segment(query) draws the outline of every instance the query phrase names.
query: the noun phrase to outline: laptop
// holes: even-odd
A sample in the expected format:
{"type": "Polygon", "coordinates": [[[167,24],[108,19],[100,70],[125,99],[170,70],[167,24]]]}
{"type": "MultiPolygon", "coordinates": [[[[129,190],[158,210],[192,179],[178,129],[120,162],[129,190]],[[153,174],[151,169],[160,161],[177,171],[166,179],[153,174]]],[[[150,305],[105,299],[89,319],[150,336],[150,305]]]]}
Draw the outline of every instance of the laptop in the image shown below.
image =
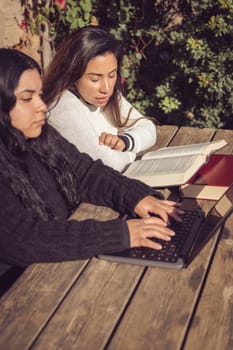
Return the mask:
{"type": "MultiPolygon", "coordinates": [[[[155,250],[150,248],[142,247],[132,248],[119,252],[108,254],[99,255],[99,258],[117,262],[136,264],[152,267],[170,268],[179,269],[187,267],[200,251],[211,237],[216,233],[218,229],[223,227],[226,220],[233,212],[233,183],[208,212],[206,218],[202,210],[186,210],[183,208],[186,213],[182,216],[183,222],[179,223],[174,221],[171,225],[171,228],[177,233],[169,242],[157,239],[152,239],[162,244],[162,250],[155,250]]],[[[123,220],[128,219],[125,216],[123,220]]]]}

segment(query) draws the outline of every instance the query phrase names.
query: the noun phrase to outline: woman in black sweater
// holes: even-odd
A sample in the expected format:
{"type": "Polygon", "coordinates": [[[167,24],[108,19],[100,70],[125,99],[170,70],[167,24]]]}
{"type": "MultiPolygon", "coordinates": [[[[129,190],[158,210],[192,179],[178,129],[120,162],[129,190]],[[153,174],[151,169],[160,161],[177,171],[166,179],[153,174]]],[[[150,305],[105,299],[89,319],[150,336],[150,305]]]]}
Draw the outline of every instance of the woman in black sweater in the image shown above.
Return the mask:
{"type": "Polygon", "coordinates": [[[54,262],[88,258],[98,254],[122,250],[129,247],[144,246],[160,249],[160,245],[151,241],[148,237],[157,237],[167,241],[175,233],[167,227],[170,215],[179,221],[182,210],[178,208],[175,202],[158,199],[154,190],[140,182],[128,179],[109,167],[103,165],[101,161],[94,161],[88,156],[77,151],[75,147],[64,139],[51,127],[47,124],[45,119],[46,107],[42,99],[42,85],[40,68],[36,62],[21,52],[10,49],[0,49],[0,210],[0,261],[15,266],[24,267],[32,263],[45,262],[54,262]],[[126,213],[134,218],[127,220],[116,219],[104,222],[93,220],[87,220],[80,222],[73,220],[68,221],[69,217],[82,201],[109,207],[121,213],[126,213]],[[155,214],[159,217],[151,217],[150,214],[155,214]]]}

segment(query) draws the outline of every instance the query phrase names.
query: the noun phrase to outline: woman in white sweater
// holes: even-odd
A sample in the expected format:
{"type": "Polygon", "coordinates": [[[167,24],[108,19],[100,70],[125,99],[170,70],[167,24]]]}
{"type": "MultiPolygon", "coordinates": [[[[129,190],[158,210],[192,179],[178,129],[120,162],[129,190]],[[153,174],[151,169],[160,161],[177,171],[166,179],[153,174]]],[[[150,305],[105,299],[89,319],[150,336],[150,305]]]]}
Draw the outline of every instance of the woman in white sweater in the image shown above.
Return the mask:
{"type": "Polygon", "coordinates": [[[47,70],[44,79],[44,99],[49,107],[49,123],[55,127],[63,136],[71,142],[82,152],[88,153],[94,159],[100,159],[106,164],[119,171],[123,171],[129,163],[134,161],[138,153],[151,147],[156,142],[156,129],[153,121],[140,114],[121,94],[121,77],[120,73],[121,57],[119,42],[110,34],[98,26],[86,26],[75,31],[62,43],[47,70]]]}

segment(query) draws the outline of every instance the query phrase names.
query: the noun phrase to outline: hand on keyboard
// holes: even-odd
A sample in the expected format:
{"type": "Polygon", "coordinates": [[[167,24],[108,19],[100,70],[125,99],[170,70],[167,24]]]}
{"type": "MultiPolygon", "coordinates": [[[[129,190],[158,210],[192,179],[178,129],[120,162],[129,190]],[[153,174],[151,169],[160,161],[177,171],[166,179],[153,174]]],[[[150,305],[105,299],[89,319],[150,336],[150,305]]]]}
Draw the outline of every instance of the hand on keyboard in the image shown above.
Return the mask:
{"type": "Polygon", "coordinates": [[[179,222],[181,222],[182,221],[181,216],[183,215],[184,211],[180,209],[182,203],[178,203],[174,201],[165,200],[161,200],[152,196],[146,196],[140,201],[138,203],[135,208],[135,212],[139,217],[144,218],[148,217],[154,214],[155,215],[157,215],[167,224],[171,223],[169,217],[174,219],[179,222]]]}
{"type": "Polygon", "coordinates": [[[135,219],[131,219],[126,221],[128,226],[130,238],[130,246],[135,247],[142,246],[158,250],[162,248],[162,245],[157,242],[151,240],[150,238],[157,238],[166,241],[170,241],[171,237],[175,235],[175,233],[172,229],[168,227],[164,221],[158,217],[153,217],[135,219]]]}

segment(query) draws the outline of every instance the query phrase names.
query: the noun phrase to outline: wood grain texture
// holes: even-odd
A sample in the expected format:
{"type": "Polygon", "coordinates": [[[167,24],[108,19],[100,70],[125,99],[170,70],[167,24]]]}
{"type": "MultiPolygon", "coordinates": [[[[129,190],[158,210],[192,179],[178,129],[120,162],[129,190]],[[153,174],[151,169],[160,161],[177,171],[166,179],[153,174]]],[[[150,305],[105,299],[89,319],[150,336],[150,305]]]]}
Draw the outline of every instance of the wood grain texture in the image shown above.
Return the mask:
{"type": "Polygon", "coordinates": [[[50,350],[59,349],[75,349],[84,350],[103,349],[111,334],[114,328],[117,324],[132,295],[143,272],[144,267],[138,266],[124,265],[113,263],[98,259],[93,259],[87,268],[85,272],[73,287],[69,294],[44,331],[35,343],[32,349],[46,349],[50,350]]]}
{"type": "Polygon", "coordinates": [[[197,302],[204,279],[208,269],[210,253],[215,243],[213,238],[201,253],[198,259],[195,259],[189,268],[177,271],[153,268],[149,268],[139,286],[136,294],[128,308],[119,326],[111,340],[108,349],[115,350],[121,349],[134,350],[139,350],[143,349],[152,350],[162,349],[171,350],[176,350],[180,349],[182,343],[197,302]]]}
{"type": "Polygon", "coordinates": [[[219,242],[217,251],[214,258],[202,295],[187,338],[184,349],[186,350],[201,349],[228,350],[233,350],[233,334],[232,330],[233,324],[233,243],[233,233],[232,229],[233,225],[233,216],[231,216],[226,223],[219,242]]]}
{"type": "MultiPolygon", "coordinates": [[[[191,350],[195,348],[200,349],[230,350],[233,349],[233,334],[232,330],[233,324],[233,242],[233,216],[231,215],[228,219],[221,234],[217,249],[208,276],[196,313],[193,319],[190,330],[184,349],[191,350]]],[[[224,138],[229,144],[221,151],[225,154],[233,154],[233,142],[232,131],[224,130],[219,130],[214,139],[220,139],[224,138]]]]}
{"type": "Polygon", "coordinates": [[[82,272],[88,261],[81,261],[51,264],[39,264],[31,265],[4,296],[0,299],[0,349],[8,349],[15,350],[28,349],[30,345],[46,324],[58,307],[75,281],[82,272]]]}
{"type": "Polygon", "coordinates": [[[165,126],[157,126],[157,139],[155,145],[150,149],[151,151],[154,150],[167,146],[171,141],[178,131],[180,129],[176,126],[171,125],[167,125],[165,126]]]}

